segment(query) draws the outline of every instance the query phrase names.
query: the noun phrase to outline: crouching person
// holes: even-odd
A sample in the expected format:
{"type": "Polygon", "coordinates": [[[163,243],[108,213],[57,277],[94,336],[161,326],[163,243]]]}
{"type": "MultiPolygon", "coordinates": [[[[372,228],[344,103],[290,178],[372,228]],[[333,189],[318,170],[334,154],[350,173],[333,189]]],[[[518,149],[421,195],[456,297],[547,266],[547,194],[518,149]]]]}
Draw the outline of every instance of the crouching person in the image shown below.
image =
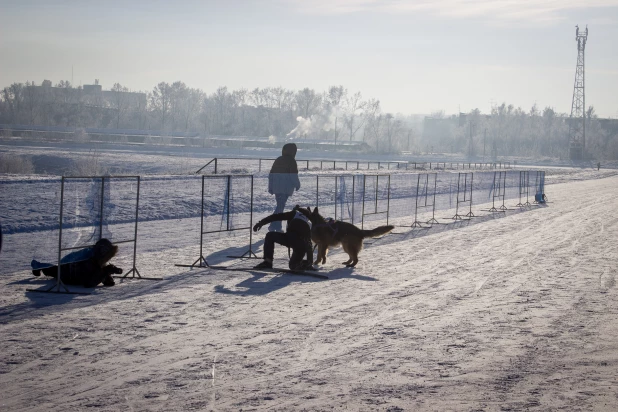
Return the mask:
{"type": "Polygon", "coordinates": [[[301,208],[297,205],[294,209],[288,212],[273,214],[259,221],[252,229],[257,232],[266,224],[278,221],[287,221],[286,233],[276,232],[267,232],[264,244],[264,261],[254,267],[255,269],[273,268],[274,246],[275,243],[291,248],[292,252],[289,263],[290,270],[314,270],[313,263],[313,253],[311,241],[311,224],[308,218],[310,212],[306,209],[301,208]],[[306,260],[302,259],[306,256],[306,260]]]}
{"type": "MultiPolygon", "coordinates": [[[[64,284],[87,287],[95,287],[101,283],[105,286],[114,286],[115,283],[112,274],[122,274],[122,269],[108,263],[116,254],[118,250],[118,246],[114,245],[107,239],[103,238],[96,243],[93,247],[80,250],[72,253],[66,256],[61,260],[60,271],[61,280],[64,284]]],[[[46,276],[56,279],[58,274],[58,266],[54,266],[38,262],[33,260],[31,264],[33,269],[33,276],[40,276],[42,272],[46,276]]]]}

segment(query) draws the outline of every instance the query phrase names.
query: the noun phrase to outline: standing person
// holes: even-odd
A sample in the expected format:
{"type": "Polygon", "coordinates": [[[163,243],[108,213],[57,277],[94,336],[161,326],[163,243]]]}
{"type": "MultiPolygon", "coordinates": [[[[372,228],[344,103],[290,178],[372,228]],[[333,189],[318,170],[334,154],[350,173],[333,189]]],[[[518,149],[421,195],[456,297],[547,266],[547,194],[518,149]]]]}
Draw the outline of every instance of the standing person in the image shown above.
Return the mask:
{"type": "Polygon", "coordinates": [[[253,228],[255,232],[259,231],[264,224],[275,222],[287,221],[287,228],[285,233],[271,231],[266,234],[264,245],[264,261],[254,267],[257,269],[272,268],[274,255],[274,244],[277,243],[292,249],[292,253],[289,263],[289,268],[293,270],[316,270],[313,266],[313,251],[311,241],[311,223],[309,219],[310,213],[308,209],[303,209],[297,205],[289,212],[273,214],[259,221],[253,228]],[[307,259],[303,260],[306,255],[307,259]]]}
{"type": "MultiPolygon", "coordinates": [[[[274,213],[281,213],[285,210],[285,206],[288,198],[294,193],[294,190],[300,190],[300,182],[298,176],[298,169],[295,157],[297,150],[297,146],[293,143],[287,143],[282,148],[282,155],[275,160],[269,174],[268,189],[269,193],[275,195],[276,205],[274,213]]],[[[273,221],[269,227],[269,232],[282,232],[282,228],[281,221],[273,221]]]]}

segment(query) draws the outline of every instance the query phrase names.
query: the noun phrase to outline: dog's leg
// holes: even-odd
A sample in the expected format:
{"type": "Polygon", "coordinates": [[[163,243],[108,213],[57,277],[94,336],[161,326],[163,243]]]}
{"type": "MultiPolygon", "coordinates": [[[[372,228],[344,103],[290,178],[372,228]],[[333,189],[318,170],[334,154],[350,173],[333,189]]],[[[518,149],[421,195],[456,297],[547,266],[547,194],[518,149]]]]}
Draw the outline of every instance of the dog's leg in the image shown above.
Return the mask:
{"type": "Polygon", "coordinates": [[[358,241],[360,242],[350,242],[347,247],[349,247],[348,248],[347,252],[351,260],[347,262],[346,266],[349,267],[355,267],[358,262],[358,253],[359,255],[361,248],[362,250],[362,240],[358,241]]]}
{"type": "Polygon", "coordinates": [[[320,243],[319,245],[318,243],[318,256],[317,261],[322,263],[323,265],[326,261],[325,250],[326,248],[324,244],[320,243]]]}
{"type": "Polygon", "coordinates": [[[353,260],[352,255],[350,249],[350,245],[348,241],[347,240],[343,240],[345,241],[342,241],[342,247],[345,253],[347,253],[349,258],[346,262],[343,262],[341,263],[347,267],[353,260]]]}
{"type": "Polygon", "coordinates": [[[358,262],[358,256],[356,253],[352,253],[350,256],[350,260],[347,262],[346,266],[349,267],[355,267],[358,262]]]}

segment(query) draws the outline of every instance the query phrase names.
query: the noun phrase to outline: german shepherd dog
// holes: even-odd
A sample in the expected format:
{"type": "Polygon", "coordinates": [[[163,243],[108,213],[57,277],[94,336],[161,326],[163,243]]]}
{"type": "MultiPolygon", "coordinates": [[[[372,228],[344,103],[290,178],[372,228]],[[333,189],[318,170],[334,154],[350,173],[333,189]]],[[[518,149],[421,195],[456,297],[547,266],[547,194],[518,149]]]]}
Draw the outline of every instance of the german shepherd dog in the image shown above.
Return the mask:
{"type": "Polygon", "coordinates": [[[381,226],[371,230],[363,230],[350,223],[339,221],[333,221],[327,222],[319,213],[317,206],[311,213],[309,218],[312,224],[311,235],[312,242],[317,244],[318,250],[317,260],[315,262],[324,264],[329,247],[333,247],[341,244],[344,251],[348,254],[349,259],[342,263],[348,267],[354,267],[358,261],[358,255],[363,247],[363,239],[370,237],[377,237],[388,233],[394,229],[393,225],[381,226]]]}

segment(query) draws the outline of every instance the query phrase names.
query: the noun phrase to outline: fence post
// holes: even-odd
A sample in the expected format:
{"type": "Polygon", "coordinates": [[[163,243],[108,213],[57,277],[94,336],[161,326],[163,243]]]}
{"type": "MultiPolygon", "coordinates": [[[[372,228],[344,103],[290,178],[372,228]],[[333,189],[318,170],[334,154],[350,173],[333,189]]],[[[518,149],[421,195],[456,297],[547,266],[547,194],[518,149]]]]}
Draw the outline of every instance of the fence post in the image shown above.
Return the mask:
{"type": "Polygon", "coordinates": [[[351,221],[353,225],[355,216],[354,212],[355,200],[355,194],[356,196],[355,189],[355,175],[352,175],[352,217],[351,221]]]}
{"type": "Polygon", "coordinates": [[[411,226],[413,228],[419,226],[417,227],[422,227],[422,226],[418,220],[417,221],[418,198],[420,183],[420,174],[418,174],[417,177],[416,195],[415,198],[415,204],[414,221],[411,226]]]}
{"type": "Polygon", "coordinates": [[[227,214],[226,219],[226,230],[230,230],[230,203],[231,183],[231,175],[227,175],[227,187],[226,206],[227,204],[226,210],[227,214]]]}
{"type": "Polygon", "coordinates": [[[61,273],[60,269],[61,263],[62,238],[63,213],[64,188],[65,179],[62,175],[61,186],[60,213],[59,224],[60,223],[58,251],[57,281],[55,286],[58,293],[60,290],[60,285],[62,285],[67,293],[68,290],[61,280],[61,273]]]}
{"type": "Polygon", "coordinates": [[[335,222],[337,219],[337,212],[338,188],[338,180],[336,175],[335,177],[335,202],[334,200],[335,208],[335,212],[334,216],[335,222]]]}
{"type": "Polygon", "coordinates": [[[428,221],[425,223],[432,224],[434,223],[439,224],[439,223],[435,218],[436,197],[437,185],[437,172],[434,176],[434,188],[433,197],[432,214],[432,218],[428,221]]]}
{"type": "MultiPolygon", "coordinates": [[[[192,264],[195,265],[198,261],[201,267],[201,263],[202,265],[201,259],[203,259],[203,240],[204,212],[204,205],[205,177],[206,176],[202,175],[202,182],[201,205],[201,214],[200,237],[200,255],[197,261],[192,264]]],[[[205,260],[204,258],[204,262],[206,262],[205,260]]]]}
{"type": "Polygon", "coordinates": [[[134,232],[134,240],[133,261],[133,268],[137,272],[139,277],[139,272],[136,267],[136,256],[137,240],[139,212],[139,202],[140,194],[141,178],[138,174],[137,179],[137,191],[136,196],[137,194],[136,207],[136,212],[135,216],[136,222],[134,232]]]}
{"type": "Polygon", "coordinates": [[[316,175],[316,207],[319,207],[319,175],[316,175]]]}
{"type": "Polygon", "coordinates": [[[470,218],[475,216],[472,211],[473,197],[473,178],[474,174],[472,171],[471,175],[470,190],[470,205],[469,212],[466,216],[470,217],[470,218]]]}
{"type": "Polygon", "coordinates": [[[365,204],[365,200],[366,180],[366,175],[363,175],[363,183],[362,200],[362,204],[361,223],[361,229],[365,228],[364,227],[364,216],[365,204]]]}
{"type": "Polygon", "coordinates": [[[100,213],[99,234],[99,241],[102,237],[103,219],[104,199],[104,194],[105,178],[103,175],[101,178],[102,183],[101,188],[101,192],[100,213]]]}
{"type": "Polygon", "coordinates": [[[388,225],[389,220],[390,204],[390,190],[391,176],[389,173],[388,177],[388,181],[387,198],[387,213],[386,224],[388,225]]]}

